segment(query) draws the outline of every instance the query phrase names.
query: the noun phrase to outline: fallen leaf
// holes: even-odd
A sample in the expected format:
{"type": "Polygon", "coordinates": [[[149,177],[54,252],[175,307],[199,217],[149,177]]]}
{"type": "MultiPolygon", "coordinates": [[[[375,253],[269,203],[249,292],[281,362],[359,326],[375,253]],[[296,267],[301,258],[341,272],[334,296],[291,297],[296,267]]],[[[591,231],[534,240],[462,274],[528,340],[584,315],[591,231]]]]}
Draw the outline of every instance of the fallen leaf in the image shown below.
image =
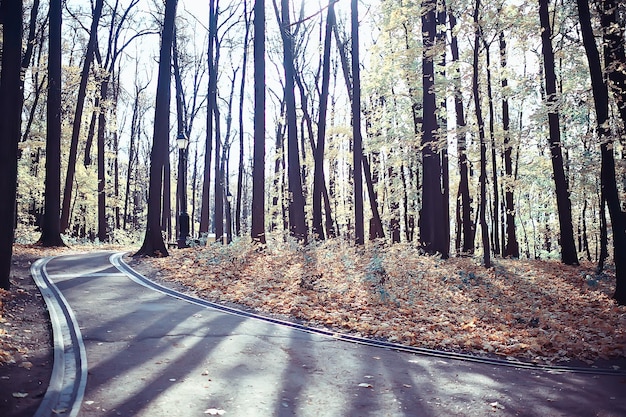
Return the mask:
{"type": "Polygon", "coordinates": [[[366,383],[361,383],[357,385],[360,387],[371,388],[373,388],[373,385],[366,383]]]}
{"type": "Polygon", "coordinates": [[[26,393],[19,392],[15,392],[11,395],[15,398],[24,398],[28,396],[30,394],[26,393]]]}
{"type": "Polygon", "coordinates": [[[498,409],[505,409],[505,407],[496,401],[489,404],[492,407],[498,409]]]}

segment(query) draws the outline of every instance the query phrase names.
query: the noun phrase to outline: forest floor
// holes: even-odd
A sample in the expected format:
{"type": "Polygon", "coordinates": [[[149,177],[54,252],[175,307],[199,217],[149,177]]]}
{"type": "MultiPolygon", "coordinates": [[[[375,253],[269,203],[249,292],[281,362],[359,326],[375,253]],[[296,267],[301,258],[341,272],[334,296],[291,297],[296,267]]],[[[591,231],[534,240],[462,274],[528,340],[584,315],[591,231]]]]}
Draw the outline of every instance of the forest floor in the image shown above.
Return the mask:
{"type": "MultiPolygon", "coordinates": [[[[565,266],[557,261],[495,259],[493,268],[485,269],[474,257],[460,257],[447,260],[421,255],[411,246],[402,244],[390,246],[372,244],[358,248],[338,239],[302,247],[293,244],[274,242],[262,248],[240,240],[229,246],[214,245],[172,250],[167,258],[126,258],[131,266],[151,279],[204,299],[322,328],[414,346],[554,364],[593,364],[600,360],[624,359],[626,355],[626,306],[618,306],[611,298],[614,290],[614,271],[610,268],[598,275],[593,264],[584,262],[580,267],[565,266]]],[[[0,390],[19,400],[27,389],[34,401],[44,394],[52,363],[51,338],[49,320],[42,298],[30,275],[29,266],[38,258],[57,254],[111,248],[97,247],[50,250],[15,244],[11,275],[12,291],[0,291],[0,390]]]]}
{"type": "Polygon", "coordinates": [[[612,298],[615,282],[613,266],[598,275],[594,264],[585,262],[579,267],[566,266],[557,261],[495,259],[493,268],[485,269],[476,257],[460,257],[442,260],[437,257],[420,255],[416,249],[408,245],[369,245],[359,248],[340,240],[332,240],[303,247],[275,241],[261,249],[241,240],[229,246],[215,245],[172,250],[167,258],[145,258],[128,260],[132,267],[152,279],[203,299],[237,306],[263,314],[327,329],[419,347],[519,359],[546,364],[594,364],[597,360],[626,358],[626,306],[618,306],[612,298]]]}

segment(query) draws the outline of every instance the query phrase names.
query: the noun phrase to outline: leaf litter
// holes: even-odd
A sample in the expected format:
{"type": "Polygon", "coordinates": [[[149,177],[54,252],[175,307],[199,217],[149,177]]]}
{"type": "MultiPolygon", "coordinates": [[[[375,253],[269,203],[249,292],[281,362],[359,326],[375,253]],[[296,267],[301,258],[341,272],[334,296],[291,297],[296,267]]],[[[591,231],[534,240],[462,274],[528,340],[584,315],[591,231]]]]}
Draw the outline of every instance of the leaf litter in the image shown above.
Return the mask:
{"type": "Polygon", "coordinates": [[[591,364],[596,359],[626,358],[626,307],[617,305],[611,297],[614,291],[614,271],[596,274],[594,264],[584,262],[578,267],[567,266],[557,261],[496,259],[492,268],[486,269],[473,257],[460,257],[443,260],[435,256],[426,256],[410,245],[400,244],[389,246],[373,244],[358,248],[338,239],[301,246],[276,242],[261,248],[241,239],[228,246],[214,244],[171,251],[168,258],[144,258],[129,260],[132,266],[150,277],[183,287],[189,293],[214,302],[231,303],[266,314],[281,316],[328,329],[419,347],[477,354],[487,354],[546,363],[580,360],[591,364]]]}

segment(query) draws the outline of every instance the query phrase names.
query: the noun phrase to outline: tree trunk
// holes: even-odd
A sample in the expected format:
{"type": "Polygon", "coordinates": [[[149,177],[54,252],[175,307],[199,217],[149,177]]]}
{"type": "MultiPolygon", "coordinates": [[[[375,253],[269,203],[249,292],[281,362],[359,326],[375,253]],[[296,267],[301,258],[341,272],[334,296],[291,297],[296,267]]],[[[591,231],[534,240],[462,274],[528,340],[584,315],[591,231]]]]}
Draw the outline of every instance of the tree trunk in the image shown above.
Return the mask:
{"type": "Polygon", "coordinates": [[[494,103],[492,91],[491,66],[489,46],[483,37],[483,44],[485,48],[485,52],[486,64],[485,68],[487,77],[486,81],[487,85],[487,94],[489,110],[489,131],[491,147],[492,180],[493,190],[493,204],[492,208],[493,212],[492,221],[492,247],[495,254],[501,254],[499,235],[500,225],[499,223],[500,207],[498,181],[497,162],[495,135],[495,118],[494,103]]]}
{"type": "MultiPolygon", "coordinates": [[[[457,204],[461,205],[460,216],[461,221],[460,225],[462,241],[461,250],[464,253],[473,253],[475,237],[475,227],[472,221],[472,210],[470,193],[469,188],[468,161],[466,149],[466,124],[462,99],[460,70],[457,69],[455,75],[454,94],[457,134],[457,147],[459,172],[460,176],[457,204]]],[[[459,63],[459,55],[458,42],[455,29],[456,23],[456,17],[451,13],[449,13],[450,29],[453,34],[451,41],[451,53],[453,62],[459,63]]]]}
{"type": "Polygon", "coordinates": [[[559,114],[557,108],[557,96],[554,53],[552,47],[552,37],[549,19],[548,4],[549,0],[539,0],[539,13],[541,28],[542,46],[545,75],[546,91],[546,104],[548,108],[549,134],[549,140],[554,177],[560,232],[561,256],[562,262],[568,265],[577,265],[578,261],[573,230],[570,195],[564,170],[560,132],[559,114]]]}
{"type": "Polygon", "coordinates": [[[603,29],[604,51],[605,68],[608,75],[609,85],[612,92],[620,114],[624,126],[626,126],[626,60],[624,24],[618,20],[619,6],[619,1],[611,0],[601,0],[601,25],[603,29]]]}
{"type": "Polygon", "coordinates": [[[210,187],[211,171],[211,164],[214,129],[213,123],[214,117],[214,109],[216,105],[217,83],[217,78],[214,55],[215,55],[216,30],[215,13],[215,0],[209,0],[209,34],[207,54],[209,77],[208,91],[207,94],[208,98],[206,128],[206,137],[205,156],[201,210],[199,232],[201,234],[209,234],[210,187]]]}
{"type": "Polygon", "coordinates": [[[265,229],[265,95],[265,0],[255,0],[254,13],[254,87],[255,91],[254,100],[254,133],[253,156],[253,168],[252,175],[253,179],[252,190],[251,237],[253,241],[262,244],[266,244],[265,229]]]}
{"type": "Polygon", "coordinates": [[[41,246],[50,247],[64,246],[61,236],[60,223],[60,199],[61,153],[61,81],[62,77],[61,64],[61,41],[62,11],[61,0],[51,0],[49,8],[49,35],[48,82],[46,159],[46,171],[44,209],[42,234],[38,242],[41,246]]]}
{"type": "Polygon", "coordinates": [[[324,158],[326,127],[326,119],[328,103],[330,76],[330,50],[332,39],[332,28],[334,24],[334,0],[329,0],[325,30],[323,56],[322,73],[322,84],[319,107],[319,116],[317,138],[317,143],[315,148],[314,161],[315,166],[314,171],[313,200],[313,231],[314,237],[323,240],[325,237],[322,222],[322,190],[324,187],[324,158]]]}
{"type": "Polygon", "coordinates": [[[283,43],[283,59],[285,78],[285,91],[287,130],[287,146],[289,203],[289,223],[290,235],[299,241],[305,243],[307,239],[305,216],[305,203],[303,194],[297,130],[297,121],[295,95],[293,35],[291,29],[289,6],[289,0],[281,0],[281,19],[280,24],[283,43]]]}
{"type": "Polygon", "coordinates": [[[235,214],[235,236],[241,236],[241,217],[243,194],[244,160],[244,123],[243,119],[244,105],[246,99],[245,94],[245,90],[247,71],[248,53],[250,26],[250,21],[247,6],[247,0],[244,4],[244,10],[245,28],[243,57],[239,107],[238,111],[239,115],[239,163],[237,179],[235,214]]]}
{"type": "MultiPolygon", "coordinates": [[[[508,86],[508,79],[503,75],[501,82],[503,92],[502,105],[502,119],[504,135],[504,157],[505,173],[507,180],[505,187],[505,193],[506,243],[503,249],[503,257],[507,257],[520,258],[519,245],[516,234],[514,198],[512,182],[513,178],[512,147],[510,133],[510,126],[509,103],[506,93],[508,86]]],[[[499,37],[500,55],[501,67],[504,75],[506,72],[507,60],[506,42],[504,32],[500,32],[499,37]]]]}
{"type": "Polygon", "coordinates": [[[0,205],[0,218],[5,219],[0,226],[0,288],[9,290],[12,250],[14,235],[14,221],[16,210],[16,197],[18,158],[18,145],[21,135],[21,117],[23,98],[21,75],[22,43],[23,30],[22,26],[23,14],[22,0],[0,2],[0,11],[5,19],[3,24],[2,59],[2,67],[0,75],[0,137],[0,194],[2,198],[0,205]]]}
{"type": "Polygon", "coordinates": [[[621,305],[626,305],[626,219],[622,210],[617,186],[612,141],[610,137],[608,88],[604,81],[600,56],[597,49],[592,28],[589,7],[587,0],[577,0],[582,36],[588,60],[595,106],[597,125],[601,149],[601,191],[603,200],[605,200],[608,207],[612,225],[616,284],[614,299],[621,305]]]}
{"type": "Polygon", "coordinates": [[[61,230],[64,231],[68,228],[70,219],[70,204],[74,179],[78,145],[82,123],[82,117],[86,95],[91,66],[94,58],[94,52],[97,45],[97,34],[98,26],[102,11],[104,0],[97,0],[93,11],[93,15],[89,39],[83,65],[77,97],[74,119],[72,126],[72,131],[63,198],[61,216],[61,230]]]}
{"type": "Polygon", "coordinates": [[[171,74],[171,58],[177,0],[165,0],[165,13],[161,43],[155,114],[154,121],[153,144],[151,156],[149,193],[148,200],[147,227],[143,245],[134,256],[169,256],[161,232],[161,208],[162,198],[161,193],[163,177],[163,171],[168,154],[169,115],[171,74]]]}
{"type": "Polygon", "coordinates": [[[486,142],[484,128],[484,123],[482,114],[479,84],[479,59],[480,37],[479,17],[480,9],[480,0],[476,0],[474,14],[475,31],[474,36],[473,67],[473,92],[480,146],[480,174],[479,178],[480,188],[480,194],[479,215],[483,248],[483,263],[486,268],[491,268],[491,252],[489,234],[486,218],[486,182],[487,178],[486,153],[486,142]]]}
{"type": "Polygon", "coordinates": [[[85,168],[89,167],[92,163],[91,154],[91,150],[97,122],[97,118],[100,110],[100,98],[98,95],[95,99],[94,106],[95,109],[92,114],[85,144],[84,157],[83,163],[85,168]]]}
{"type": "Polygon", "coordinates": [[[353,145],[353,173],[355,228],[355,243],[358,245],[363,245],[365,241],[364,219],[363,206],[362,171],[363,151],[362,147],[361,126],[361,93],[359,53],[359,29],[358,0],[351,0],[352,68],[352,111],[353,145]]]}
{"type": "MultiPolygon", "coordinates": [[[[108,110],[101,105],[98,117],[97,144],[97,162],[98,184],[98,239],[102,242],[106,242],[108,239],[106,213],[106,180],[105,157],[105,140],[106,118],[106,111],[108,110]]],[[[109,82],[108,76],[101,84],[101,95],[100,102],[105,104],[107,98],[109,82]]]]}
{"type": "Polygon", "coordinates": [[[444,200],[444,191],[442,187],[442,163],[437,134],[439,128],[437,117],[437,103],[434,89],[435,85],[434,81],[435,76],[433,50],[437,33],[436,2],[432,0],[427,0],[424,6],[426,10],[422,16],[422,27],[424,48],[423,53],[423,65],[422,69],[423,93],[422,156],[422,206],[420,218],[420,242],[423,249],[426,253],[433,254],[439,253],[445,260],[449,255],[449,239],[448,228],[445,222],[447,218],[448,202],[444,200]]]}

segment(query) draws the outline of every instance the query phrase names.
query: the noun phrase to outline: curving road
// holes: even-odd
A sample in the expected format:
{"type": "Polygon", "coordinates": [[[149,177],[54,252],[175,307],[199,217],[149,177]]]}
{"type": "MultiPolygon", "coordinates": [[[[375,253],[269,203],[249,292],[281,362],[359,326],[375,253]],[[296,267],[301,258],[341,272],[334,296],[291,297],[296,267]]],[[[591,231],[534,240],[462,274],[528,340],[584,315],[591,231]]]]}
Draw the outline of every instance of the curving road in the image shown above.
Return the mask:
{"type": "Polygon", "coordinates": [[[48,305],[55,333],[55,367],[51,384],[36,417],[61,416],[137,416],[146,417],[223,415],[228,416],[425,416],[626,416],[626,372],[594,373],[525,368],[403,352],[357,343],[211,308],[159,291],[121,262],[121,254],[100,252],[41,259],[31,269],[48,305]]]}

